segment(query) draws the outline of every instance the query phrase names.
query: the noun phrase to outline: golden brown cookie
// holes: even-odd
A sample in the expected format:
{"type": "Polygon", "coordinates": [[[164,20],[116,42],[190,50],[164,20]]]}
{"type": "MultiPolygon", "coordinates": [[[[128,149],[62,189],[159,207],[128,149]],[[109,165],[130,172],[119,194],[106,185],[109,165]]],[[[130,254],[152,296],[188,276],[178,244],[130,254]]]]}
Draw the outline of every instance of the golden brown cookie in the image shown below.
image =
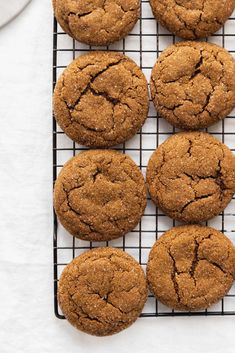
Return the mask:
{"type": "Polygon", "coordinates": [[[174,219],[188,223],[199,223],[207,220],[219,214],[227,206],[235,192],[235,157],[229,149],[222,143],[209,134],[201,132],[183,132],[174,135],[169,138],[154,152],[149,161],[147,169],[147,183],[151,198],[163,211],[167,215],[174,219]]]}
{"type": "Polygon", "coordinates": [[[98,336],[105,336],[120,332],[135,322],[142,310],[147,298],[147,287],[144,273],[140,265],[128,254],[118,249],[110,248],[100,248],[91,250],[75,258],[64,270],[60,278],[58,293],[60,307],[68,321],[78,329],[90,334],[98,336]]]}
{"type": "Polygon", "coordinates": [[[187,39],[193,39],[207,37],[220,29],[233,12],[235,5],[235,0],[166,0],[150,0],[151,7],[154,15],[157,20],[172,33],[180,37],[187,39]]]}
{"type": "Polygon", "coordinates": [[[231,112],[235,105],[235,60],[226,50],[214,44],[203,42],[181,42],[167,48],[160,56],[152,71],[151,81],[150,85],[152,98],[156,109],[162,117],[166,119],[169,123],[178,128],[193,130],[207,127],[224,118],[231,112]]]}
{"type": "Polygon", "coordinates": [[[140,13],[140,0],[94,0],[90,1],[86,0],[53,0],[53,5],[56,19],[65,32],[75,39],[89,45],[106,46],[125,37],[133,28],[137,21],[140,13]]]}
{"type": "Polygon", "coordinates": [[[186,225],[173,228],[165,233],[154,245],[150,253],[147,268],[147,279],[150,289],[158,299],[164,304],[174,309],[191,311],[205,309],[223,298],[230,289],[233,283],[235,276],[235,250],[230,240],[222,233],[212,228],[193,225],[186,225]]]}
{"type": "Polygon", "coordinates": [[[107,241],[124,235],[135,228],[144,212],[146,205],[146,192],[144,179],[139,169],[129,156],[123,154],[116,151],[108,150],[92,150],[81,153],[67,162],[60,173],[55,184],[54,193],[54,205],[56,213],[62,225],[74,236],[84,240],[95,241],[107,241]]]}
{"type": "Polygon", "coordinates": [[[64,132],[72,139],[80,144],[88,146],[107,147],[121,143],[129,139],[138,132],[144,123],[148,112],[148,91],[147,82],[139,67],[128,57],[118,53],[110,52],[93,52],[81,56],[70,64],[65,70],[57,82],[54,95],[54,112],[56,120],[64,132]]]}

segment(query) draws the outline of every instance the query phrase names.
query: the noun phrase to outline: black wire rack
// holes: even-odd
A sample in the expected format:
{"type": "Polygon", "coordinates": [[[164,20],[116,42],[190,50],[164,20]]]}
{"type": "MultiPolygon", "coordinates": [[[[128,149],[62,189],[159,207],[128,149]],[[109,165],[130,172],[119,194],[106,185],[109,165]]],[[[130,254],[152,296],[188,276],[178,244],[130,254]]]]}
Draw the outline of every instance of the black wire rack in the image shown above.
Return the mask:
{"type": "MultiPolygon", "coordinates": [[[[54,18],[53,51],[53,89],[60,74],[70,62],[82,53],[97,50],[109,50],[121,52],[129,56],[140,66],[148,81],[154,64],[161,52],[169,45],[180,40],[171,34],[157,23],[153,17],[148,0],[141,0],[141,12],[139,20],[132,32],[123,40],[108,47],[99,48],[82,44],[73,40],[62,30],[54,18]]],[[[110,246],[122,249],[138,260],[145,270],[149,252],[156,239],[167,230],[178,224],[163,214],[156,208],[148,196],[148,204],[143,217],[138,226],[131,232],[122,238],[113,241],[100,243],[83,241],[70,236],[60,225],[54,212],[54,235],[53,240],[54,252],[54,308],[56,317],[60,319],[64,318],[58,306],[57,293],[58,280],[63,269],[72,259],[85,251],[95,247],[110,246]]],[[[177,131],[157,115],[151,101],[148,119],[139,133],[129,141],[114,148],[130,155],[145,176],[147,163],[151,154],[165,139],[177,131]]],[[[235,315],[235,285],[226,297],[217,304],[207,310],[198,312],[177,312],[166,307],[160,303],[150,294],[141,316],[146,317],[204,315],[235,315]]],[[[69,139],[60,129],[53,117],[53,181],[54,183],[60,170],[65,162],[70,158],[86,148],[78,145],[69,139]]],[[[235,242],[235,197],[224,212],[206,224],[220,230],[235,242]]],[[[235,116],[233,112],[230,116],[207,130],[226,144],[235,153],[235,116]]],[[[226,48],[231,54],[235,56],[235,12],[226,23],[222,29],[207,40],[226,48]]]]}

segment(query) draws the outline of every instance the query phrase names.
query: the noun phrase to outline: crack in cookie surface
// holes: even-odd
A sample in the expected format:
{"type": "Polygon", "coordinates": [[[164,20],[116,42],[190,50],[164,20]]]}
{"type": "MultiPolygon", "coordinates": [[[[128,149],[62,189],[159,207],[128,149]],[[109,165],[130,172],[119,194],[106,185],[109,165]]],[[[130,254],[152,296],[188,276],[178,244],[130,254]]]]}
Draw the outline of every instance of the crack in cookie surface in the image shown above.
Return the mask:
{"type": "Polygon", "coordinates": [[[99,45],[106,46],[125,37],[132,29],[137,22],[140,12],[140,0],[97,0],[89,1],[79,0],[75,1],[71,0],[54,0],[54,9],[57,20],[65,31],[66,32],[75,39],[90,45],[99,45]]]}
{"type": "Polygon", "coordinates": [[[64,72],[59,79],[56,86],[54,96],[54,111],[56,120],[61,127],[70,138],[81,144],[89,146],[108,147],[125,141],[134,135],[141,127],[144,123],[148,112],[148,91],[146,79],[137,65],[130,59],[124,55],[115,53],[96,52],[81,56],[72,63],[64,72]]]}
{"type": "Polygon", "coordinates": [[[150,0],[150,2],[154,16],[165,27],[171,32],[180,37],[187,39],[193,39],[206,37],[219,30],[232,13],[235,6],[235,0],[227,0],[223,1],[219,0],[190,0],[192,1],[184,0],[150,0]]]}
{"type": "Polygon", "coordinates": [[[144,179],[140,171],[134,162],[127,156],[115,151],[107,150],[94,150],[81,153],[66,163],[59,176],[56,182],[54,192],[54,206],[58,217],[63,226],[73,235],[84,240],[105,241],[113,239],[122,236],[130,231],[137,225],[144,212],[146,205],[146,193],[144,179]]]}
{"type": "Polygon", "coordinates": [[[165,233],[154,245],[150,253],[147,268],[147,279],[151,290],[154,294],[161,302],[170,307],[179,310],[204,310],[224,297],[231,287],[235,277],[235,250],[230,240],[224,235],[218,231],[212,228],[193,225],[174,227],[165,233]]]}
{"type": "Polygon", "coordinates": [[[154,67],[152,73],[150,86],[152,98],[155,106],[160,115],[175,127],[192,130],[204,128],[209,126],[218,121],[223,119],[231,112],[235,105],[235,83],[232,78],[235,74],[235,62],[232,56],[225,50],[216,45],[208,43],[192,42],[181,42],[168,48],[162,53],[154,67]]]}
{"type": "Polygon", "coordinates": [[[229,149],[219,141],[207,133],[199,132],[183,132],[175,135],[166,140],[153,154],[148,164],[147,171],[147,183],[151,198],[166,214],[174,219],[188,223],[199,223],[207,220],[219,214],[225,208],[232,198],[235,191],[235,158],[229,149]]]}
{"type": "Polygon", "coordinates": [[[106,248],[100,248],[85,253],[76,258],[66,267],[61,276],[59,283],[59,288],[58,293],[60,306],[67,319],[77,328],[88,333],[96,335],[107,335],[119,332],[133,323],[139,315],[147,298],[147,291],[144,273],[139,264],[129,255],[118,249],[106,248]]]}

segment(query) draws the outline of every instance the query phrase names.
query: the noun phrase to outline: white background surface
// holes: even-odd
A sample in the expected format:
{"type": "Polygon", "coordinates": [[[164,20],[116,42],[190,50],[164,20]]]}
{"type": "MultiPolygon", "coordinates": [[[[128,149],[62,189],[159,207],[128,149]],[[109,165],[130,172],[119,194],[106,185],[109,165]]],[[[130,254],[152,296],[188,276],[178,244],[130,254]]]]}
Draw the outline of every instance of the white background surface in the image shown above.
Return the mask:
{"type": "Polygon", "coordinates": [[[235,317],[162,318],[152,319],[139,319],[132,327],[115,336],[103,338],[92,337],[78,332],[66,322],[55,318],[53,312],[52,237],[52,209],[51,196],[52,192],[51,129],[51,108],[52,16],[50,0],[33,0],[21,16],[0,31],[0,202],[0,353],[52,353],[77,352],[88,353],[92,352],[103,353],[143,352],[176,353],[201,352],[214,353],[218,352],[229,353],[235,351],[235,317]]]}

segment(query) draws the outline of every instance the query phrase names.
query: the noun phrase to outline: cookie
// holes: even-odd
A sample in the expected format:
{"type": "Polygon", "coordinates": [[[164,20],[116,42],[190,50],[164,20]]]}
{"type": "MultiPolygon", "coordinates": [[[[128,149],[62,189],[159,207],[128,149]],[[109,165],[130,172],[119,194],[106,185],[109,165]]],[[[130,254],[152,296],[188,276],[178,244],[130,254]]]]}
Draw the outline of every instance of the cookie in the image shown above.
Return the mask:
{"type": "Polygon", "coordinates": [[[147,299],[147,287],[144,273],[140,265],[129,255],[121,250],[112,248],[101,248],[91,250],[75,258],[64,270],[60,278],[58,292],[59,304],[67,320],[78,329],[92,335],[101,336],[111,335],[119,332],[133,324],[139,316],[147,299]]]}
{"type": "Polygon", "coordinates": [[[152,199],[163,211],[168,216],[179,221],[190,223],[199,223],[208,220],[222,212],[231,200],[235,190],[235,157],[229,149],[222,143],[209,134],[201,132],[181,132],[169,138],[154,152],[149,161],[147,169],[147,183],[150,195],[152,199]]]}
{"type": "Polygon", "coordinates": [[[113,146],[123,142],[129,139],[138,132],[144,123],[148,112],[148,88],[146,79],[140,69],[131,59],[124,55],[112,52],[93,52],[81,56],[70,64],[65,70],[59,79],[56,85],[54,95],[54,112],[56,120],[64,132],[73,140],[80,144],[88,146],[105,147],[113,146]]]}
{"type": "Polygon", "coordinates": [[[54,13],[56,18],[63,30],[73,38],[86,44],[98,46],[106,46],[125,37],[133,28],[137,21],[140,13],[140,0],[95,0],[89,1],[85,0],[53,0],[54,13]]]}
{"type": "Polygon", "coordinates": [[[144,179],[139,169],[129,156],[123,154],[116,151],[108,150],[92,150],[81,153],[68,161],[63,168],[59,175],[55,184],[54,193],[54,208],[61,224],[74,236],[84,240],[95,241],[106,241],[123,236],[130,231],[135,228],[144,212],[146,205],[146,192],[144,179]]]}
{"type": "Polygon", "coordinates": [[[165,233],[154,245],[150,253],[147,268],[147,279],[150,289],[159,301],[173,309],[191,311],[205,309],[222,299],[230,289],[233,283],[235,276],[235,250],[230,240],[222,233],[212,228],[193,225],[186,225],[173,228],[165,233]]]}
{"type": "Polygon", "coordinates": [[[154,16],[160,22],[162,26],[167,28],[169,31],[178,36],[187,39],[193,39],[207,37],[220,29],[233,12],[235,5],[235,0],[190,0],[192,1],[184,0],[150,0],[150,2],[154,16]]]}
{"type": "Polygon", "coordinates": [[[160,56],[152,71],[151,81],[150,85],[152,98],[156,109],[162,117],[166,119],[169,123],[178,128],[191,130],[205,128],[220,120],[224,119],[232,110],[235,106],[235,60],[226,50],[214,44],[203,42],[181,42],[167,48],[160,56]]]}

